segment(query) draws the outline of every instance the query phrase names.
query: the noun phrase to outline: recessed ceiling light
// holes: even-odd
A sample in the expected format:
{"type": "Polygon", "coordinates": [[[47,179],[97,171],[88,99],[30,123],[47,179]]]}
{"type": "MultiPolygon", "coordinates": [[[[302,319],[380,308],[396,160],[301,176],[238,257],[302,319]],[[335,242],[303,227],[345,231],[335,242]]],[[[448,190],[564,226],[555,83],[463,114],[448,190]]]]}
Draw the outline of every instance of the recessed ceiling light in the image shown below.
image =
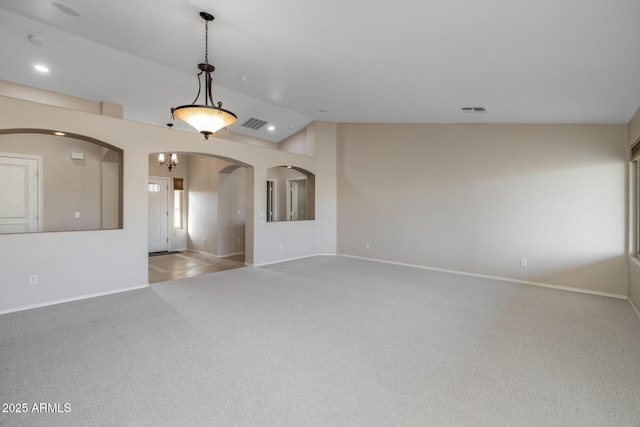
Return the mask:
{"type": "Polygon", "coordinates": [[[247,77],[245,76],[241,76],[240,79],[244,81],[248,80],[247,79],[247,77]]]}
{"type": "Polygon", "coordinates": [[[46,66],[38,64],[33,67],[38,71],[44,73],[48,73],[49,71],[49,70],[46,66]]]}
{"type": "Polygon", "coordinates": [[[272,125],[268,127],[269,132],[270,131],[274,131],[275,130],[275,126],[272,125]]]}
{"type": "Polygon", "coordinates": [[[73,9],[60,3],[55,2],[51,4],[54,8],[68,15],[75,17],[79,17],[83,16],[80,13],[73,9]]]}
{"type": "Polygon", "coordinates": [[[292,166],[291,165],[287,165],[286,168],[291,169],[292,169],[292,166]]]}
{"type": "Polygon", "coordinates": [[[54,132],[54,135],[61,136],[65,136],[66,134],[62,132],[56,131],[58,132],[54,132]]]}

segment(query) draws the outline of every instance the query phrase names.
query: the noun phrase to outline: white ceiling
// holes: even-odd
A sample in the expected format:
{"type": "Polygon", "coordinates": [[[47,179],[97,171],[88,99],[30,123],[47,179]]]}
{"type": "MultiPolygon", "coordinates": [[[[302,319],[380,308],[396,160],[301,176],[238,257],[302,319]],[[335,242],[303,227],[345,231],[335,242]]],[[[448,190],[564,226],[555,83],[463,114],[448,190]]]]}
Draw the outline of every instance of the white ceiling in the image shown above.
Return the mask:
{"type": "Polygon", "coordinates": [[[170,119],[170,107],[192,102],[197,90],[197,64],[204,60],[204,22],[197,13],[203,10],[217,17],[209,26],[209,61],[216,66],[214,100],[238,115],[239,121],[230,130],[279,142],[315,119],[342,122],[482,123],[627,123],[640,105],[640,0],[399,0],[391,3],[374,0],[273,0],[269,1],[163,0],[57,0],[83,14],[76,19],[53,8],[50,0],[0,0],[0,79],[75,95],[125,105],[125,118],[164,126],[170,119]],[[252,116],[276,125],[276,131],[246,131],[238,126],[252,116]],[[34,63],[46,63],[52,71],[46,76],[33,70],[34,63]],[[484,106],[488,113],[462,113],[464,106],[484,106]],[[35,46],[27,40],[32,33],[44,37],[44,46],[35,46]]]}

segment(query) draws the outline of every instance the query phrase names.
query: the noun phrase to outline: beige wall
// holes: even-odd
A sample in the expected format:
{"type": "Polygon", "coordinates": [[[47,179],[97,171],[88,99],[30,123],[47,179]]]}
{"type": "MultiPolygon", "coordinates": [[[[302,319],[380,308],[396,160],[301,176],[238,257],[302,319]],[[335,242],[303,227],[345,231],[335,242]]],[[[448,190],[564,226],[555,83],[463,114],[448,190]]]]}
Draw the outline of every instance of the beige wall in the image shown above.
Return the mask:
{"type": "Polygon", "coordinates": [[[249,263],[258,265],[322,253],[336,253],[335,174],[336,142],[335,124],[326,123],[313,124],[314,137],[323,145],[322,154],[315,158],[284,152],[280,150],[213,137],[206,141],[199,134],[175,130],[8,97],[0,96],[0,129],[54,129],[94,138],[124,150],[123,229],[75,232],[18,234],[0,236],[0,270],[0,313],[28,307],[148,286],[147,233],[148,211],[147,184],[150,173],[149,158],[151,153],[172,152],[210,155],[239,161],[250,166],[246,171],[247,195],[246,259],[249,263]],[[318,202],[316,220],[293,223],[267,223],[262,215],[266,208],[266,177],[268,168],[289,163],[315,173],[318,202]],[[29,285],[29,275],[39,275],[38,285],[29,285]]]}
{"type": "Polygon", "coordinates": [[[338,130],[338,253],[450,270],[581,289],[601,293],[623,296],[627,295],[626,181],[628,173],[627,125],[435,125],[339,124],[338,130]],[[527,259],[527,267],[520,267],[520,259],[527,259]]]}
{"type": "MultiPolygon", "coordinates": [[[[629,299],[633,304],[637,310],[640,310],[640,264],[636,252],[639,243],[635,241],[636,237],[636,225],[633,220],[629,227],[632,229],[630,241],[632,242],[630,251],[632,257],[629,263],[629,286],[628,295],[629,299]]],[[[628,143],[630,147],[640,140],[640,107],[633,117],[629,124],[628,131],[628,143]]],[[[636,218],[636,211],[638,204],[636,183],[635,179],[637,165],[633,165],[635,173],[631,174],[632,178],[630,184],[631,189],[630,194],[631,205],[630,214],[630,218],[636,218]]]]}
{"type": "Polygon", "coordinates": [[[313,139],[309,138],[308,133],[306,128],[287,138],[279,143],[279,149],[289,152],[298,154],[311,156],[315,156],[315,145],[313,139]]]}
{"type": "Polygon", "coordinates": [[[120,173],[121,159],[120,154],[107,148],[103,148],[102,167],[102,229],[115,229],[120,227],[121,221],[121,212],[119,205],[121,198],[120,196],[122,185],[120,173]]]}
{"type": "Polygon", "coordinates": [[[220,255],[218,245],[219,199],[220,184],[219,179],[219,172],[232,164],[227,161],[207,156],[188,156],[189,186],[187,190],[188,208],[188,248],[205,252],[216,255],[220,255]]]}
{"type": "Polygon", "coordinates": [[[7,81],[0,80],[0,95],[10,97],[51,105],[97,114],[118,118],[123,118],[123,108],[121,105],[105,102],[93,101],[73,96],[56,93],[7,81]]]}
{"type": "Polygon", "coordinates": [[[242,167],[237,167],[234,165],[223,169],[218,174],[218,249],[217,254],[221,257],[245,253],[246,196],[246,168],[242,167]]]}

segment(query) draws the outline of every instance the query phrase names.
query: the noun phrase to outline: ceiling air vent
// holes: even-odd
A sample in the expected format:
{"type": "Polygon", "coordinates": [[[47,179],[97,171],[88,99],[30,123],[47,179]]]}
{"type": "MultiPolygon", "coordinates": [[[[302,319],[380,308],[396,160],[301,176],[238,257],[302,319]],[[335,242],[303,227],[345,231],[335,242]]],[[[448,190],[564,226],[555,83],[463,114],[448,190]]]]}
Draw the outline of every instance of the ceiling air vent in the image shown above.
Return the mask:
{"type": "Polygon", "coordinates": [[[488,111],[484,108],[486,107],[462,107],[461,110],[466,113],[485,113],[488,111]]]}
{"type": "Polygon", "coordinates": [[[262,120],[255,118],[250,118],[244,123],[240,126],[256,130],[259,129],[268,123],[267,121],[262,120]]]}

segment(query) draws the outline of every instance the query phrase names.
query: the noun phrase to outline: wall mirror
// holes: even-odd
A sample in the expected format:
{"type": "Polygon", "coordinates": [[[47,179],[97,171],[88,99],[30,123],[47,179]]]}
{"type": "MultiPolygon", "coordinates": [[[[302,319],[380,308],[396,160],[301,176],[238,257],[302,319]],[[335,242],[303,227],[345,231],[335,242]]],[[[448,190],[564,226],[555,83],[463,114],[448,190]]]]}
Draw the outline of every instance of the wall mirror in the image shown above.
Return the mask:
{"type": "Polygon", "coordinates": [[[267,197],[265,214],[267,222],[315,220],[315,175],[307,170],[293,166],[280,166],[267,169],[267,174],[266,191],[267,197]]]}
{"type": "Polygon", "coordinates": [[[0,132],[0,234],[63,231],[114,229],[122,228],[122,189],[123,153],[121,149],[89,137],[51,130],[31,129],[7,129],[0,132]]]}

